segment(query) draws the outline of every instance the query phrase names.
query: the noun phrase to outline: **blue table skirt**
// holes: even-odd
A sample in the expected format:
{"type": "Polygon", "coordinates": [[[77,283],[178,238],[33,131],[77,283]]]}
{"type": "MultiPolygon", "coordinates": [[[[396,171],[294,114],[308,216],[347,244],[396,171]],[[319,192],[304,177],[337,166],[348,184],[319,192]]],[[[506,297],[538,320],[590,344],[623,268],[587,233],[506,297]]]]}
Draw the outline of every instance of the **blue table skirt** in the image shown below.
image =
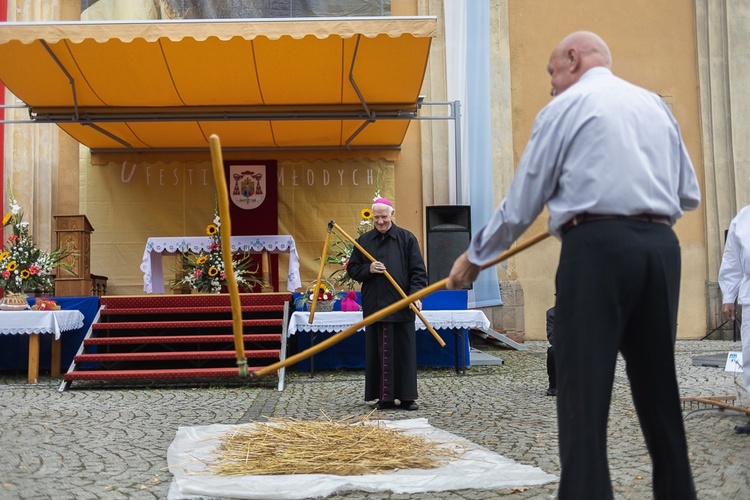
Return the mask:
{"type": "MultiPolygon", "coordinates": [[[[466,328],[456,330],[436,330],[445,343],[443,348],[428,330],[417,330],[416,334],[417,350],[417,367],[455,367],[459,370],[463,370],[470,362],[469,332],[466,328]],[[460,348],[463,342],[463,350],[460,348]]],[[[313,366],[310,358],[300,361],[297,365],[298,371],[305,371],[342,368],[361,369],[365,368],[365,335],[364,331],[359,331],[332,346],[318,353],[312,359],[313,366]]],[[[311,335],[314,335],[314,343],[318,344],[336,334],[325,332],[298,332],[296,335],[298,352],[308,349],[311,345],[311,335]]]]}
{"type": "MultiPolygon", "coordinates": [[[[422,367],[456,367],[462,369],[470,364],[469,330],[465,329],[456,330],[436,330],[446,344],[442,348],[428,330],[417,330],[417,366],[422,367]],[[460,359],[462,353],[461,344],[463,344],[463,364],[460,359]]],[[[361,331],[354,334],[315,355],[312,369],[335,369],[342,368],[363,369],[365,365],[365,333],[361,331]]],[[[468,298],[468,290],[439,290],[423,298],[423,310],[467,310],[468,298]]],[[[299,331],[296,335],[297,353],[311,347],[311,333],[299,331]]],[[[320,332],[314,334],[314,343],[319,343],[334,335],[334,333],[320,332]]],[[[297,363],[298,371],[311,371],[310,357],[297,363]]],[[[334,311],[340,310],[338,301],[334,307],[334,311]]],[[[362,302],[358,291],[358,302],[362,302]]]]}
{"type": "MultiPolygon", "coordinates": [[[[61,371],[66,372],[78,351],[99,309],[99,297],[95,296],[88,297],[49,297],[65,310],[80,310],[84,316],[84,323],[82,328],[61,333],[61,371]]],[[[28,347],[29,339],[27,335],[0,335],[0,371],[21,370],[26,370],[28,366],[28,347]]],[[[40,336],[40,359],[39,366],[41,370],[49,370],[51,366],[51,347],[53,335],[44,334],[40,336]]],[[[35,299],[29,297],[28,301],[30,305],[34,304],[35,299]]]]}

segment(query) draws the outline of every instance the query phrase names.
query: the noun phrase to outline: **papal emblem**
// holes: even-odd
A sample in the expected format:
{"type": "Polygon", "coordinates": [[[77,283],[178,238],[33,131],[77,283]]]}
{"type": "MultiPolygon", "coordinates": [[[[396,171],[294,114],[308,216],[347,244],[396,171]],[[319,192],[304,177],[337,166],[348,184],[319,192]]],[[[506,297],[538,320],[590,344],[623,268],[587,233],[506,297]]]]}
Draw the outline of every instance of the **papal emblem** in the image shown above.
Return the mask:
{"type": "Polygon", "coordinates": [[[230,195],[232,200],[235,205],[243,209],[254,209],[261,205],[265,198],[266,186],[266,165],[230,165],[230,195]]]}

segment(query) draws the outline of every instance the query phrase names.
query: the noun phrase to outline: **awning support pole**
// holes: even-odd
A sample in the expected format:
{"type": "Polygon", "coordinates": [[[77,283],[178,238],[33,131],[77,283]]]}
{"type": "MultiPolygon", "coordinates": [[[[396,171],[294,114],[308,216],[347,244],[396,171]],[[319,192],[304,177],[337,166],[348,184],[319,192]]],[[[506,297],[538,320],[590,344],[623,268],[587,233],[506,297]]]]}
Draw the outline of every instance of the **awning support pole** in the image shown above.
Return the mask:
{"type": "Polygon", "coordinates": [[[457,205],[464,205],[463,199],[462,178],[462,162],[461,137],[460,100],[456,100],[451,103],[451,116],[454,121],[454,145],[455,155],[456,195],[457,205]]]}
{"type": "Polygon", "coordinates": [[[77,98],[77,94],[75,85],[75,81],[72,76],[67,70],[58,58],[52,51],[45,40],[40,40],[42,45],[58,66],[64,73],[68,79],[71,87],[74,109],[75,121],[80,120],[79,115],[77,98]]]}
{"type": "Polygon", "coordinates": [[[356,61],[361,35],[357,35],[356,41],[348,76],[350,82],[368,117],[363,123],[353,134],[349,136],[345,142],[345,145],[348,150],[349,145],[361,132],[367,125],[374,122],[376,118],[374,113],[371,112],[353,76],[353,69],[356,61]]]}
{"type": "Polygon", "coordinates": [[[348,76],[349,80],[363,107],[366,113],[370,116],[374,116],[371,112],[364,98],[355,81],[353,74],[353,70],[356,60],[358,52],[359,44],[361,39],[361,35],[357,35],[356,41],[348,76]]]}
{"type": "Polygon", "coordinates": [[[130,144],[124,140],[106,130],[99,126],[94,123],[82,123],[82,125],[89,126],[104,135],[121,144],[133,152],[135,152],[135,148],[130,144]]]}

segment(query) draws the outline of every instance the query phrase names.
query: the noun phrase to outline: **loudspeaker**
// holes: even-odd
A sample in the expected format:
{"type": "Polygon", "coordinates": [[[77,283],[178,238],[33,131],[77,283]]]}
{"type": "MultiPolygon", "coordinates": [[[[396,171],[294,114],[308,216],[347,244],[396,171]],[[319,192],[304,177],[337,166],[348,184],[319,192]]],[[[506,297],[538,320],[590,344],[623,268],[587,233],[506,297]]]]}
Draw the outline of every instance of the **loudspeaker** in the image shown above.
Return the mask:
{"type": "Polygon", "coordinates": [[[430,284],[440,281],[448,276],[456,258],[467,249],[471,240],[471,227],[470,206],[454,205],[450,206],[426,206],[426,235],[428,280],[430,284]]]}

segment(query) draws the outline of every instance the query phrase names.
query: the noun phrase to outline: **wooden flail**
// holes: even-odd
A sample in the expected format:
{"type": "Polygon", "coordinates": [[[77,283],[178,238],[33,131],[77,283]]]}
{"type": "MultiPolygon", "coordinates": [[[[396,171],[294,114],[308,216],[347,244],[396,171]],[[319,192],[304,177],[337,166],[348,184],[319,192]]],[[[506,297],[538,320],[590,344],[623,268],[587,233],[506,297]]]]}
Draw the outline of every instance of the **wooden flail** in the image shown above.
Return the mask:
{"type": "Polygon", "coordinates": [[[217,194],[219,214],[223,227],[221,234],[222,257],[224,264],[228,290],[230,297],[233,325],[233,334],[237,363],[240,377],[247,377],[248,373],[246,356],[245,356],[242,326],[242,311],[238,288],[233,267],[231,248],[231,224],[228,192],[224,176],[223,161],[219,137],[213,133],[209,138],[214,178],[217,194]]]}
{"type": "MultiPolygon", "coordinates": [[[[375,322],[427,296],[436,291],[446,288],[448,281],[448,277],[426,287],[365,318],[361,321],[317,344],[304,351],[250,373],[250,378],[258,378],[308,358],[334,345],[355,333],[362,328],[375,322]]],[[[489,263],[481,267],[482,270],[491,267],[532,246],[547,238],[549,233],[541,233],[505,252],[489,263]]]]}

